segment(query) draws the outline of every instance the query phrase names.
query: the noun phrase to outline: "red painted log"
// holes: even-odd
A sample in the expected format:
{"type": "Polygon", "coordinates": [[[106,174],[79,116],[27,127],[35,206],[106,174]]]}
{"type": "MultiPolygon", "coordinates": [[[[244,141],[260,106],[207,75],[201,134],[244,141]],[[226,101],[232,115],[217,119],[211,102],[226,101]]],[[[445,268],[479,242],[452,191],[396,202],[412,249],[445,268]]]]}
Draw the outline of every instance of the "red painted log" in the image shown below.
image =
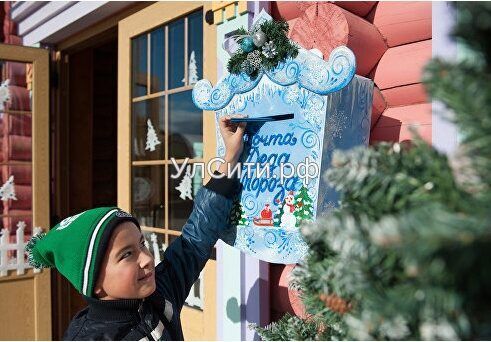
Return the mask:
{"type": "MultiPolygon", "coordinates": [[[[298,316],[304,318],[306,317],[306,311],[298,295],[298,292],[289,288],[289,277],[291,272],[295,266],[294,264],[290,265],[284,265],[270,264],[270,280],[272,288],[270,301],[271,303],[271,309],[276,313],[281,313],[280,317],[287,312],[298,316]]],[[[279,316],[274,318],[280,318],[279,316]]]]}
{"type": "Polygon", "coordinates": [[[11,86],[15,86],[26,87],[26,65],[25,63],[17,62],[6,62],[5,65],[5,79],[9,79],[10,80],[10,84],[11,86]]]}
{"type": "Polygon", "coordinates": [[[17,223],[20,221],[24,221],[26,223],[26,227],[24,232],[30,234],[32,231],[32,212],[29,210],[4,210],[3,213],[5,215],[15,215],[15,217],[3,217],[3,224],[5,228],[9,229],[11,233],[16,231],[17,227],[17,223]]]}
{"type": "Polygon", "coordinates": [[[373,23],[379,30],[386,39],[389,47],[397,46],[423,40],[431,39],[432,35],[432,5],[430,1],[412,2],[382,2],[378,3],[373,15],[373,23]]]}
{"type": "Polygon", "coordinates": [[[15,86],[9,85],[10,96],[10,100],[7,104],[7,110],[30,111],[31,109],[31,103],[29,95],[29,91],[24,87],[19,86],[15,86]]]}
{"type": "Polygon", "coordinates": [[[388,106],[392,107],[408,105],[427,102],[430,100],[424,86],[421,82],[416,84],[411,84],[406,86],[402,86],[388,89],[382,91],[382,94],[386,101],[388,106]]]}
{"type": "Polygon", "coordinates": [[[348,44],[349,26],[342,9],[332,4],[323,4],[321,5],[315,5],[308,8],[303,15],[299,17],[292,29],[291,38],[307,49],[316,48],[323,52],[324,57],[328,57],[330,53],[335,47],[348,44]]]}
{"type": "Polygon", "coordinates": [[[11,19],[11,13],[12,1],[3,1],[0,5],[1,6],[3,6],[4,12],[3,25],[2,30],[3,28],[3,34],[5,40],[9,35],[15,35],[17,32],[17,23],[13,22],[11,19]]]}
{"type": "Polygon", "coordinates": [[[2,168],[2,184],[6,182],[12,174],[14,177],[14,183],[17,185],[28,185],[32,184],[32,169],[30,165],[3,165],[2,168]]]}
{"type": "Polygon", "coordinates": [[[421,83],[423,69],[426,64],[432,57],[432,40],[421,41],[388,49],[381,59],[374,73],[374,80],[376,84],[382,91],[386,89],[412,84],[421,83]]]}
{"type": "MultiPolygon", "coordinates": [[[[272,2],[271,9],[272,17],[275,19],[283,18],[288,21],[302,15],[305,10],[312,5],[319,4],[323,2],[309,1],[276,1],[272,2]]],[[[334,4],[360,17],[365,17],[377,3],[377,1],[335,1],[334,4]]]]}
{"type": "Polygon", "coordinates": [[[395,120],[399,121],[402,125],[413,124],[432,124],[431,114],[432,115],[431,107],[431,103],[422,103],[424,104],[419,104],[404,106],[394,107],[390,107],[383,112],[377,123],[377,127],[389,127],[394,126],[393,121],[395,120]]]}
{"type": "Polygon", "coordinates": [[[3,134],[5,135],[9,134],[25,136],[31,136],[32,132],[32,124],[31,117],[26,115],[12,115],[6,113],[3,117],[3,123],[4,121],[3,130],[3,134]]]}
{"type": "Polygon", "coordinates": [[[372,131],[370,137],[370,145],[383,141],[388,142],[404,142],[413,140],[413,135],[411,131],[410,127],[415,127],[418,133],[422,138],[425,141],[429,144],[433,143],[432,142],[432,125],[419,125],[415,126],[407,125],[400,125],[402,126],[386,127],[381,128],[376,126],[372,131]]]}
{"type": "Polygon", "coordinates": [[[5,44],[14,45],[22,45],[22,38],[14,35],[10,35],[5,37],[5,44]]]}
{"type": "Polygon", "coordinates": [[[297,18],[302,15],[307,8],[317,3],[316,1],[275,1],[271,3],[271,14],[274,20],[278,20],[282,18],[287,21],[292,19],[297,18]]]}
{"type": "Polygon", "coordinates": [[[3,137],[2,152],[3,150],[4,158],[5,160],[28,161],[32,161],[32,141],[31,137],[27,137],[15,135],[9,135],[3,137]]]}
{"type": "Polygon", "coordinates": [[[1,119],[2,114],[3,116],[5,115],[4,113],[0,113],[0,162],[3,162],[4,160],[2,145],[3,145],[3,138],[4,124],[3,119],[1,119]]]}
{"type": "Polygon", "coordinates": [[[331,3],[321,3],[307,8],[304,14],[295,22],[290,34],[290,38],[298,43],[302,46],[307,49],[317,48],[322,52],[326,61],[329,57],[330,53],[335,47],[343,45],[347,46],[354,52],[357,59],[357,74],[365,76],[372,70],[386,50],[387,47],[380,33],[373,24],[331,3]]]}
{"type": "Polygon", "coordinates": [[[290,38],[293,30],[293,28],[295,24],[298,19],[298,18],[299,17],[288,20],[289,27],[289,31],[288,35],[290,38]]]}
{"type": "MultiPolygon", "coordinates": [[[[32,206],[32,189],[31,185],[15,185],[15,191],[16,196],[17,200],[9,200],[4,203],[4,214],[13,210],[31,210],[32,206]]],[[[13,183],[15,184],[15,179],[13,183]]]]}
{"type": "Polygon", "coordinates": [[[366,17],[377,3],[377,1],[334,1],[334,4],[360,17],[366,17]]]}
{"type": "Polygon", "coordinates": [[[371,130],[375,126],[381,115],[386,109],[387,108],[387,104],[385,99],[381,91],[376,87],[374,87],[373,97],[372,104],[371,125],[371,130]]]}
{"type": "Polygon", "coordinates": [[[412,126],[417,128],[417,130],[425,140],[431,143],[431,132],[432,118],[431,103],[419,104],[396,107],[391,107],[384,111],[373,129],[372,129],[370,137],[370,143],[381,141],[387,141],[398,142],[413,139],[409,128],[412,126]]]}

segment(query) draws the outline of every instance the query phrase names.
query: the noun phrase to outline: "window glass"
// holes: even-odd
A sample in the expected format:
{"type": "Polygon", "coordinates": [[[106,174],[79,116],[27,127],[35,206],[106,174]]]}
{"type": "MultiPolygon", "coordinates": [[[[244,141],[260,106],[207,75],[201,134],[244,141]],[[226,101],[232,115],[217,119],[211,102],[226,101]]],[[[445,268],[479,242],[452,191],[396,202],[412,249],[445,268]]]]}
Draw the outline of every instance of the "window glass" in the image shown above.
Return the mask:
{"type": "Polygon", "coordinates": [[[132,40],[132,85],[133,92],[132,90],[133,97],[143,96],[147,94],[147,55],[148,51],[147,40],[147,35],[145,34],[133,39],[132,40]]]}
{"type": "Polygon", "coordinates": [[[169,89],[171,89],[184,86],[184,19],[182,18],[173,22],[168,25],[168,29],[169,63],[168,69],[169,77],[169,89]]]}
{"type": "MultiPolygon", "coordinates": [[[[186,158],[194,159],[190,164],[201,161],[203,157],[203,112],[196,107],[192,100],[192,90],[181,88],[194,84],[203,77],[203,12],[200,10],[174,20],[132,39],[132,97],[131,130],[132,182],[131,205],[133,213],[143,226],[153,228],[145,230],[144,234],[151,251],[157,260],[156,250],[163,259],[163,245],[175,239],[192,212],[193,200],[203,183],[201,169],[197,168],[196,172],[184,173],[176,180],[170,176],[177,173],[169,159],[174,158],[181,161],[186,158]]],[[[199,286],[193,291],[195,299],[199,297],[199,286]]]]}
{"type": "Polygon", "coordinates": [[[151,33],[151,73],[150,77],[151,81],[151,93],[159,92],[164,90],[165,86],[165,45],[164,28],[159,28],[151,33]]]}
{"type": "Polygon", "coordinates": [[[133,166],[132,171],[132,208],[133,214],[138,220],[140,225],[150,227],[163,228],[164,224],[164,196],[165,192],[164,185],[164,166],[159,165],[155,166],[133,166]]]}
{"type": "Polygon", "coordinates": [[[199,80],[203,78],[203,12],[199,11],[189,15],[188,20],[188,84],[193,85],[199,80]]]}
{"type": "Polygon", "coordinates": [[[192,91],[181,92],[169,95],[169,120],[169,158],[181,159],[186,158],[202,158],[203,154],[203,111],[196,107],[192,101],[191,95],[192,91]]]}

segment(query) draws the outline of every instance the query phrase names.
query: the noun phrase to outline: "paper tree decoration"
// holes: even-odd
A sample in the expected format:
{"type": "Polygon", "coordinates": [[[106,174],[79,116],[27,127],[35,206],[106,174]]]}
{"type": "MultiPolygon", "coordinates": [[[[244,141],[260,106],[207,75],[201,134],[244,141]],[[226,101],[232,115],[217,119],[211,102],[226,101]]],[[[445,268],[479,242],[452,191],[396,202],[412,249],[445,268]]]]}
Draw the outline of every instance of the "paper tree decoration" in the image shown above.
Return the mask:
{"type": "Polygon", "coordinates": [[[190,58],[188,68],[188,82],[190,85],[198,82],[198,78],[197,67],[195,56],[195,51],[192,51],[190,55],[190,58]]]}
{"type": "MultiPolygon", "coordinates": [[[[298,55],[271,69],[262,68],[256,77],[251,77],[246,73],[225,75],[214,87],[208,80],[200,80],[193,88],[193,101],[198,108],[215,112],[216,122],[223,116],[237,113],[248,115],[244,152],[241,158],[242,168],[240,203],[248,220],[236,224],[236,239],[233,246],[267,262],[290,264],[299,262],[307,252],[308,248],[299,231],[300,224],[314,219],[331,203],[338,203],[338,193],[326,183],[322,176],[331,163],[333,149],[349,149],[355,146],[368,144],[373,91],[373,82],[368,79],[355,75],[356,63],[354,54],[346,47],[340,46],[333,50],[327,61],[316,52],[300,49],[298,55]],[[317,170],[309,179],[300,171],[307,162],[313,164],[317,170]],[[287,163],[293,167],[292,177],[284,178],[281,171],[287,163]],[[274,117],[283,114],[294,114],[287,119],[275,120],[274,117]],[[252,175],[247,172],[245,162],[252,163],[252,175]],[[269,164],[269,173],[258,173],[269,164]]],[[[222,137],[217,129],[217,155],[223,157],[225,148],[222,137]]]]}
{"type": "Polygon", "coordinates": [[[180,183],[176,188],[180,193],[180,198],[184,200],[188,197],[191,201],[193,199],[192,194],[192,179],[190,173],[190,166],[188,165],[186,169],[186,172],[182,179],[180,183]]]}
{"type": "Polygon", "coordinates": [[[15,190],[14,181],[14,177],[12,174],[7,181],[0,187],[0,198],[2,201],[13,200],[17,200],[15,190]]]}
{"type": "Polygon", "coordinates": [[[6,80],[0,84],[0,111],[3,111],[4,109],[4,103],[10,101],[10,91],[8,85],[9,87],[10,80],[8,79],[6,80]]]}
{"type": "Polygon", "coordinates": [[[154,151],[155,151],[155,147],[161,143],[158,138],[155,130],[150,119],[148,119],[147,122],[147,137],[145,150],[154,151]]]}
{"type": "Polygon", "coordinates": [[[153,252],[155,265],[157,265],[161,262],[160,249],[158,243],[157,235],[155,233],[151,233],[150,237],[152,244],[152,250],[153,252]]]}

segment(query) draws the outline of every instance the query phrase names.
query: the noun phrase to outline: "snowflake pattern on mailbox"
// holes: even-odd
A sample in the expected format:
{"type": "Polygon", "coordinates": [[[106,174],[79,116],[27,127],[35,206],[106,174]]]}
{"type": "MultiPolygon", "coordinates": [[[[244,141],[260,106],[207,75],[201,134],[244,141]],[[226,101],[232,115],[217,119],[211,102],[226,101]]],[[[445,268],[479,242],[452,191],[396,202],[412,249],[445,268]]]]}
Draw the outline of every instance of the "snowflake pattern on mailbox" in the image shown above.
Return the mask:
{"type": "MultiPolygon", "coordinates": [[[[230,244],[247,253],[269,262],[287,264],[299,262],[309,250],[299,231],[301,223],[315,220],[317,216],[336,206],[338,201],[338,193],[327,185],[322,175],[330,165],[333,149],[348,149],[357,145],[368,145],[373,87],[373,81],[355,75],[356,66],[354,54],[346,47],[338,47],[332,51],[329,60],[325,61],[313,52],[300,49],[298,56],[279,65],[271,71],[261,71],[254,80],[244,73],[227,75],[213,87],[208,80],[200,80],[193,89],[193,101],[200,109],[216,111],[216,120],[223,116],[237,113],[246,115],[250,118],[261,118],[293,113],[293,118],[279,121],[260,121],[247,123],[244,152],[241,159],[243,163],[241,181],[243,187],[239,198],[235,201],[230,220],[236,228],[235,239],[230,244]],[[315,177],[306,177],[307,172],[315,177]],[[283,178],[280,172],[283,167],[283,178]],[[269,170],[269,178],[265,169],[269,170]]],[[[221,136],[217,130],[217,156],[223,156],[225,151],[221,136]]]]}

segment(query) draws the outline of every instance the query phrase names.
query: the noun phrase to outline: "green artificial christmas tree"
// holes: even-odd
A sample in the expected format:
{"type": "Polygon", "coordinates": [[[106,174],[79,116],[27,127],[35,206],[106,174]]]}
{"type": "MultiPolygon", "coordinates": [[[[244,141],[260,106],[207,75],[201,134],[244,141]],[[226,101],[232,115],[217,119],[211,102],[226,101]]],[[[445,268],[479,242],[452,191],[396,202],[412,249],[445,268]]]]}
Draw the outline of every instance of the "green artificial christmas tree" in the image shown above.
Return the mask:
{"type": "Polygon", "coordinates": [[[324,177],[341,195],[341,206],[316,222],[302,226],[302,233],[310,248],[309,256],[295,269],[291,286],[299,290],[308,316],[307,320],[288,315],[265,328],[256,328],[261,337],[268,340],[327,340],[336,339],[373,340],[422,340],[491,339],[491,275],[488,264],[491,259],[491,47],[488,40],[491,33],[491,3],[452,3],[458,12],[454,35],[462,44],[466,45],[472,58],[454,63],[435,59],[426,68],[425,82],[432,97],[444,103],[453,113],[453,120],[462,137],[458,152],[448,158],[416,137],[412,143],[406,145],[382,143],[370,148],[357,148],[346,153],[334,152],[332,167],[324,177]]]}
{"type": "Polygon", "coordinates": [[[308,194],[308,189],[304,186],[302,186],[298,194],[295,198],[295,210],[294,214],[297,220],[296,223],[296,227],[299,227],[302,223],[306,223],[312,221],[313,217],[313,211],[312,200],[308,194]]]}

